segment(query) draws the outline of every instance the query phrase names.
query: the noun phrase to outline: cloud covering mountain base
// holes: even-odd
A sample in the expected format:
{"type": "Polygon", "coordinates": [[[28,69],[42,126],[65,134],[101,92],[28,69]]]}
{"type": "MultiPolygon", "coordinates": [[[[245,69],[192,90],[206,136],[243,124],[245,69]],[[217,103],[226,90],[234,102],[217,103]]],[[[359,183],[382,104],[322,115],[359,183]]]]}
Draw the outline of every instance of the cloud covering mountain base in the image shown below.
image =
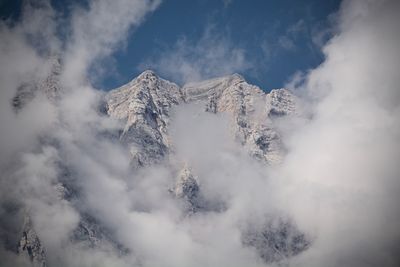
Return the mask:
{"type": "MultiPolygon", "coordinates": [[[[148,73],[128,84],[132,105],[127,105],[126,115],[120,117],[110,111],[109,97],[92,86],[89,77],[101,61],[121,45],[132,27],[138,27],[146,15],[156,9],[159,2],[133,1],[117,1],[112,6],[106,1],[90,1],[88,8],[75,8],[68,23],[70,30],[66,39],[59,40],[57,14],[45,0],[34,5],[27,3],[20,22],[0,24],[1,97],[0,136],[0,266],[188,266],[398,266],[400,262],[399,196],[400,192],[400,141],[400,78],[398,74],[400,58],[400,3],[396,1],[344,1],[336,17],[336,34],[324,47],[325,61],[317,68],[296,76],[286,87],[294,93],[298,110],[292,114],[266,113],[273,94],[266,94],[237,76],[179,87],[148,73]],[[275,162],[247,148],[262,147],[267,151],[276,151],[250,139],[266,132],[270,134],[267,144],[282,145],[282,156],[275,162]],[[54,70],[54,58],[60,59],[60,72],[56,74],[57,98],[51,99],[39,86],[54,70]],[[12,101],[21,85],[35,96],[16,112],[12,101]],[[139,132],[128,143],[120,142],[121,133],[139,132]],[[151,156],[154,151],[162,151],[163,157],[151,156]],[[145,158],[139,147],[149,148],[145,158]],[[176,189],[181,183],[182,179],[188,187],[176,189]],[[215,92],[203,99],[203,92],[215,92]],[[276,130],[280,140],[272,138],[276,130]],[[211,84],[212,90],[201,91],[211,84]],[[237,93],[239,87],[246,95],[237,93]],[[232,101],[221,104],[224,98],[232,101]]],[[[288,106],[291,102],[284,98],[275,101],[288,106]]]]}

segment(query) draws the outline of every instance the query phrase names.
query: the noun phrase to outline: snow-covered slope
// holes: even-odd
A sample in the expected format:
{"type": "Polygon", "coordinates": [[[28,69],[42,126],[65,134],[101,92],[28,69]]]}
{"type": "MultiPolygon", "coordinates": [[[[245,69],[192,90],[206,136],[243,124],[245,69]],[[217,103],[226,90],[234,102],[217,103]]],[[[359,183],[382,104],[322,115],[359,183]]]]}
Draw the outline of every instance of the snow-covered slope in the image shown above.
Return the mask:
{"type": "Polygon", "coordinates": [[[105,98],[107,103],[107,112],[112,117],[126,121],[125,126],[120,137],[121,141],[129,145],[133,160],[134,166],[141,166],[158,161],[166,155],[170,146],[169,139],[167,133],[167,127],[169,120],[170,108],[184,101],[183,100],[179,87],[175,84],[160,78],[151,71],[146,71],[127,84],[108,93],[105,98]]]}
{"type": "Polygon", "coordinates": [[[251,155],[258,159],[263,160],[270,164],[278,163],[282,158],[284,151],[279,134],[274,127],[273,115],[289,115],[295,113],[296,105],[294,96],[288,91],[284,89],[273,90],[268,94],[262,91],[259,87],[248,84],[239,74],[234,74],[229,76],[213,79],[197,83],[190,83],[183,86],[182,91],[186,101],[203,101],[205,104],[205,110],[210,112],[217,113],[223,112],[231,114],[233,118],[232,129],[237,138],[248,150],[251,155]]]}

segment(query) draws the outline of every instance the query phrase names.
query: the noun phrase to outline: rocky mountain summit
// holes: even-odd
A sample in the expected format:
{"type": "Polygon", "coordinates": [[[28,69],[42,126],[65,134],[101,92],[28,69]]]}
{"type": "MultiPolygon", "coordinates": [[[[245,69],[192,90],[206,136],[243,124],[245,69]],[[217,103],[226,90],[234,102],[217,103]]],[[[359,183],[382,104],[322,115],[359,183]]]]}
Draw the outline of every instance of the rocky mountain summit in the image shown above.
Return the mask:
{"type": "Polygon", "coordinates": [[[170,145],[169,139],[167,133],[167,127],[169,120],[170,108],[184,101],[182,97],[180,89],[176,84],[157,77],[153,71],[146,71],[127,84],[108,93],[105,97],[107,105],[107,111],[109,115],[115,118],[126,121],[125,126],[120,136],[120,141],[130,146],[134,166],[141,166],[146,165],[151,162],[156,162],[163,158],[168,152],[170,145]]]}
{"type": "Polygon", "coordinates": [[[111,91],[106,95],[107,109],[108,114],[112,117],[126,121],[125,127],[121,135],[121,141],[131,145],[131,152],[136,165],[144,165],[165,156],[171,145],[169,140],[167,131],[169,119],[169,113],[171,108],[182,103],[198,102],[204,105],[204,111],[212,113],[226,113],[232,116],[233,121],[232,126],[233,133],[241,144],[245,146],[251,155],[270,164],[278,163],[282,158],[284,151],[280,136],[274,126],[274,118],[289,115],[296,114],[296,97],[286,89],[276,89],[267,94],[256,86],[248,84],[240,74],[235,74],[199,82],[185,84],[181,88],[175,84],[158,77],[154,72],[147,70],[129,83],[111,91]]]}
{"type": "MultiPolygon", "coordinates": [[[[256,86],[248,83],[239,74],[235,74],[199,82],[188,83],[182,86],[158,77],[153,71],[147,70],[127,84],[110,91],[104,95],[105,113],[112,118],[121,122],[123,126],[120,130],[117,137],[122,145],[129,150],[132,170],[136,170],[161,163],[174,165],[176,181],[167,188],[171,197],[182,203],[182,210],[189,216],[210,211],[222,213],[224,205],[215,205],[204,198],[202,191],[201,178],[191,171],[190,162],[178,163],[174,158],[174,145],[171,139],[169,129],[172,118],[171,114],[174,108],[181,105],[194,103],[203,106],[203,111],[212,114],[227,114],[230,119],[230,131],[234,139],[251,157],[267,166],[279,164],[285,154],[285,148],[276,124],[282,117],[296,115],[298,111],[296,96],[286,89],[277,89],[267,93],[256,86]]],[[[265,262],[278,262],[286,258],[299,253],[307,248],[309,244],[306,237],[287,218],[280,223],[271,225],[271,220],[266,220],[262,227],[243,229],[242,240],[244,246],[253,247],[265,262]]],[[[92,215],[83,210],[78,225],[71,235],[71,242],[84,244],[89,247],[106,247],[123,254],[128,252],[108,230],[92,215]]],[[[42,81],[19,88],[12,104],[17,111],[32,99],[38,91],[43,93],[55,104],[54,100],[60,97],[60,90],[58,82],[61,65],[56,61],[48,77],[42,81]]],[[[30,260],[34,266],[47,266],[45,249],[30,220],[30,215],[26,213],[19,240],[16,243],[18,253],[30,260]]],[[[74,204],[80,193],[63,177],[55,187],[61,200],[74,204]]]]}

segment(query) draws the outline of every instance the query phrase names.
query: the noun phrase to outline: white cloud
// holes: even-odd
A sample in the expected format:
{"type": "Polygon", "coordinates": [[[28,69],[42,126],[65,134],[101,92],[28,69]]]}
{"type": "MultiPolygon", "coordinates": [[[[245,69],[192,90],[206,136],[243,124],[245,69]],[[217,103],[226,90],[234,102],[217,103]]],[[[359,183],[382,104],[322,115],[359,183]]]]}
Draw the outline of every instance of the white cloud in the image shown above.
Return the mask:
{"type": "MultiPolygon", "coordinates": [[[[27,29],[24,23],[12,27],[2,24],[0,48],[1,66],[1,124],[1,134],[0,227],[14,219],[3,206],[11,200],[25,203],[34,212],[32,217],[37,231],[46,247],[49,263],[58,266],[265,266],[254,249],[243,246],[240,235],[244,225],[258,225],[268,216],[279,214],[291,218],[311,240],[311,246],[298,256],[283,262],[289,266],[398,266],[399,228],[399,184],[400,97],[398,68],[400,60],[399,3],[395,1],[344,1],[339,14],[337,35],[323,48],[327,59],[317,68],[294,78],[290,85],[301,94],[312,114],[293,130],[284,133],[288,154],[284,162],[275,168],[265,166],[250,159],[235,142],[229,130],[229,117],[199,112],[198,107],[186,106],[176,110],[172,118],[171,135],[177,159],[189,162],[206,198],[221,205],[222,212],[207,212],[185,217],[178,203],[167,191],[176,177],[168,164],[131,172],[126,151],[116,142],[103,136],[120,128],[119,123],[97,113],[97,105],[101,95],[88,84],[88,69],[99,59],[111,54],[128,33],[130,26],[136,27],[154,7],[154,2],[132,1],[111,4],[105,1],[92,2],[90,11],[80,9],[73,15],[71,38],[63,55],[66,65],[61,86],[74,89],[67,92],[56,107],[39,96],[17,115],[11,109],[10,101],[18,84],[45,76],[49,69],[48,63],[26,37],[27,32],[36,35],[37,28],[27,29]],[[90,248],[69,242],[69,234],[78,222],[82,211],[91,212],[129,252],[122,256],[104,248],[90,248]],[[82,197],[69,203],[57,197],[54,190],[58,176],[76,184],[82,197]]],[[[245,52],[231,43],[229,39],[210,30],[196,44],[184,39],[153,63],[162,72],[181,81],[195,80],[242,70],[251,67],[245,59],[245,52]]],[[[50,26],[45,32],[52,44],[43,50],[61,52],[50,26]]],[[[13,262],[14,258],[1,247],[1,261],[13,262]]],[[[46,15],[55,11],[43,9],[46,15]]]]}
{"type": "Polygon", "coordinates": [[[279,46],[287,50],[294,50],[296,46],[295,45],[292,39],[291,39],[287,36],[280,36],[278,39],[279,46]]]}
{"type": "Polygon", "coordinates": [[[284,32],[279,34],[276,33],[271,36],[271,32],[277,32],[276,28],[278,24],[271,26],[267,33],[263,33],[268,37],[264,37],[260,44],[260,47],[263,53],[265,60],[269,61],[272,57],[277,58],[284,52],[289,52],[297,50],[300,42],[304,42],[304,39],[309,39],[308,26],[302,18],[296,22],[288,26],[284,32]]]}
{"type": "Polygon", "coordinates": [[[70,81],[76,79],[80,82],[87,77],[79,77],[88,73],[88,68],[94,64],[108,56],[118,47],[132,29],[136,28],[143,20],[145,15],[154,10],[159,4],[160,0],[142,1],[120,0],[116,2],[104,1],[93,1],[89,2],[89,10],[82,9],[76,9],[71,18],[71,35],[67,44],[67,52],[65,56],[65,80],[70,81]]]}
{"type": "Polygon", "coordinates": [[[313,119],[293,134],[289,142],[290,152],[282,169],[282,176],[290,180],[290,186],[286,189],[291,201],[289,207],[299,222],[316,232],[317,242],[299,261],[300,266],[336,266],[342,264],[352,266],[394,266],[400,262],[395,251],[399,243],[400,234],[395,225],[400,215],[396,206],[398,201],[399,187],[398,175],[400,171],[396,162],[399,155],[397,144],[399,139],[399,112],[400,102],[399,87],[400,81],[395,71],[399,66],[398,46],[400,42],[398,31],[400,22],[397,17],[400,7],[397,1],[344,1],[339,14],[339,32],[324,48],[326,59],[320,66],[309,73],[300,89],[307,94],[314,111],[313,119]]]}
{"type": "MultiPolygon", "coordinates": [[[[19,266],[21,260],[7,252],[7,236],[12,236],[11,242],[17,242],[21,236],[22,212],[17,208],[23,205],[31,217],[34,228],[45,248],[48,264],[58,266],[128,266],[126,259],[120,259],[120,256],[102,248],[94,249],[70,242],[72,231],[78,224],[85,205],[60,199],[57,189],[60,183],[74,183],[81,190],[91,192],[85,187],[88,180],[93,182],[96,167],[106,177],[122,177],[128,166],[128,160],[122,148],[110,141],[104,141],[101,137],[105,132],[116,129],[119,124],[99,114],[98,107],[101,93],[90,86],[89,70],[98,61],[110,55],[130,33],[130,29],[137,27],[143,20],[146,15],[157,7],[160,1],[99,1],[88,2],[88,9],[74,7],[69,21],[71,33],[61,41],[57,38],[56,29],[59,24],[57,13],[47,1],[29,1],[25,2],[21,20],[10,24],[1,21],[0,30],[0,59],[2,63],[0,69],[1,92],[0,141],[1,156],[0,161],[1,172],[0,189],[0,223],[1,241],[0,245],[1,263],[19,266]],[[12,101],[18,87],[26,83],[33,84],[44,79],[51,72],[52,56],[60,56],[63,63],[60,85],[62,99],[55,103],[50,103],[41,91],[36,91],[36,97],[17,113],[13,110],[12,101]],[[70,172],[65,174],[65,167],[70,172]],[[91,173],[87,168],[93,167],[91,173]],[[7,205],[11,205],[11,212],[7,205]],[[85,167],[82,162],[88,163],[85,167]]],[[[16,244],[11,244],[14,250],[16,244]]]]}

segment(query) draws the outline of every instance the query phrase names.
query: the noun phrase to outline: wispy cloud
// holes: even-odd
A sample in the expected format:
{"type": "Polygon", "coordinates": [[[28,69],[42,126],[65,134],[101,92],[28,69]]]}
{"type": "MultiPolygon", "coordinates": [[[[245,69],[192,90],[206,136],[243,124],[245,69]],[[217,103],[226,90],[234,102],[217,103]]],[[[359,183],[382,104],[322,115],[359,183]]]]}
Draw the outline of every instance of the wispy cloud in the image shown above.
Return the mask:
{"type": "Polygon", "coordinates": [[[227,8],[231,3],[232,5],[233,0],[222,0],[223,3],[225,8],[227,8]]]}
{"type": "MultiPolygon", "coordinates": [[[[303,19],[302,19],[289,26],[280,34],[276,36],[271,37],[269,32],[267,37],[264,37],[260,44],[261,50],[263,51],[265,59],[269,60],[273,57],[275,58],[284,53],[288,52],[292,52],[298,49],[298,46],[304,42],[304,39],[307,39],[309,35],[307,27],[308,27],[303,19]]],[[[274,31],[275,27],[271,27],[270,31],[274,31]]]]}
{"type": "Polygon", "coordinates": [[[152,11],[159,5],[160,1],[156,0],[152,1],[140,1],[120,0],[117,4],[105,1],[95,1],[89,2],[89,9],[80,8],[76,8],[71,19],[71,35],[66,47],[65,74],[69,80],[80,77],[69,77],[76,75],[86,74],[89,67],[103,59],[106,56],[110,55],[125,39],[129,31],[138,26],[143,20],[145,15],[152,11]]]}
{"type": "Polygon", "coordinates": [[[313,119],[293,134],[289,142],[290,152],[286,161],[282,166],[282,176],[290,177],[289,195],[293,192],[293,201],[289,206],[301,224],[316,232],[318,242],[296,262],[301,266],[336,266],[339,262],[353,266],[376,265],[394,266],[400,262],[395,250],[399,241],[400,234],[393,222],[400,217],[395,203],[398,202],[399,186],[398,175],[400,170],[395,162],[399,155],[397,146],[399,138],[399,112],[400,102],[399,87],[400,81],[395,71],[399,66],[398,44],[400,43],[398,28],[400,22],[396,15],[400,9],[399,3],[395,1],[366,2],[362,1],[344,1],[338,15],[338,34],[324,46],[325,60],[320,66],[306,74],[300,80],[298,74],[292,84],[297,84],[296,88],[307,95],[309,104],[313,109],[313,119]]]}
{"type": "Polygon", "coordinates": [[[177,42],[171,47],[164,48],[160,53],[140,64],[140,69],[153,68],[162,75],[180,83],[191,81],[196,81],[208,78],[244,71],[252,68],[252,64],[246,56],[246,51],[230,39],[229,36],[218,31],[213,26],[209,26],[205,30],[202,35],[198,40],[190,40],[184,36],[177,40],[177,42]]]}

